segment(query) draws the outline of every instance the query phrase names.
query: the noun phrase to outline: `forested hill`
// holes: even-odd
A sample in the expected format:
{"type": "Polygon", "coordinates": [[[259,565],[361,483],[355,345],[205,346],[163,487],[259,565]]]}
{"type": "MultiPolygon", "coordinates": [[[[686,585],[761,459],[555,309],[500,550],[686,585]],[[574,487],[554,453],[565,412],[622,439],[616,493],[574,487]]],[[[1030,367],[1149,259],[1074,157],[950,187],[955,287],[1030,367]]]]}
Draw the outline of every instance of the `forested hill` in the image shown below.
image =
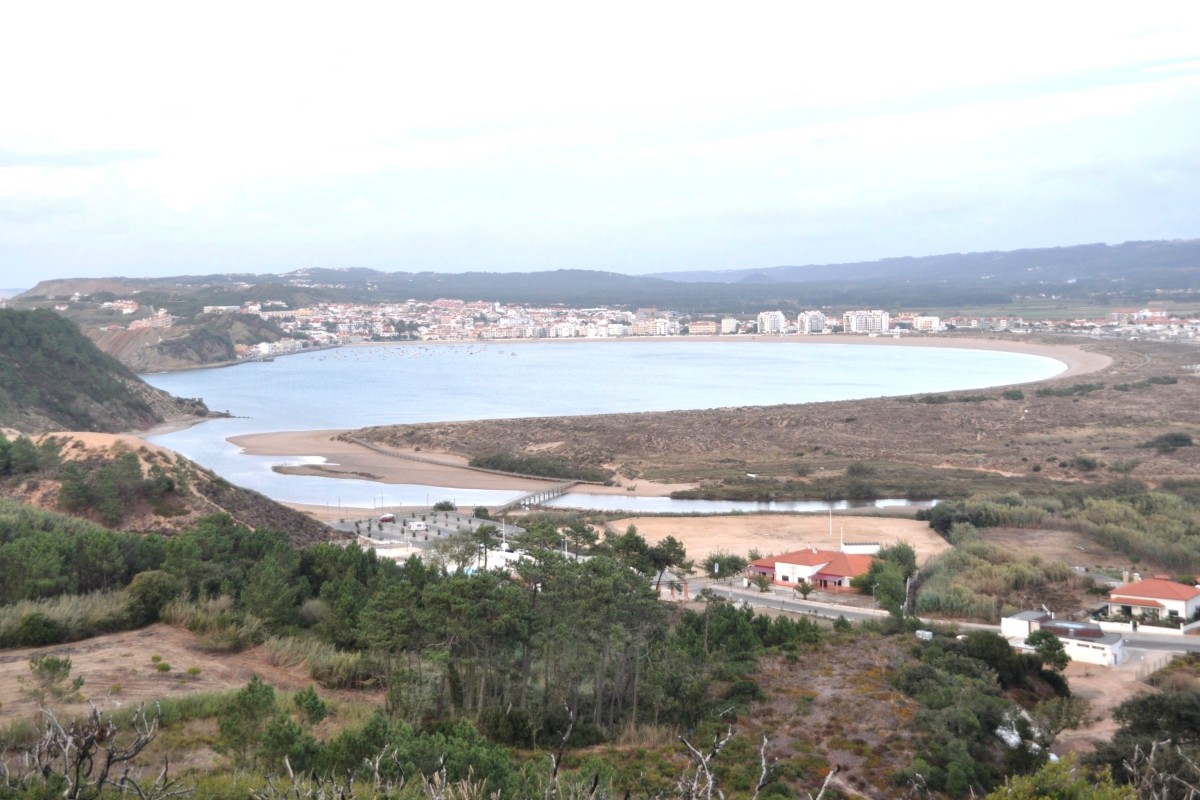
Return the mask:
{"type": "Polygon", "coordinates": [[[144,429],[172,418],[207,414],[207,408],[199,401],[177,399],[146,384],[122,364],[99,350],[72,322],[51,311],[0,309],[0,426],[31,433],[60,430],[113,432],[144,429]]]}

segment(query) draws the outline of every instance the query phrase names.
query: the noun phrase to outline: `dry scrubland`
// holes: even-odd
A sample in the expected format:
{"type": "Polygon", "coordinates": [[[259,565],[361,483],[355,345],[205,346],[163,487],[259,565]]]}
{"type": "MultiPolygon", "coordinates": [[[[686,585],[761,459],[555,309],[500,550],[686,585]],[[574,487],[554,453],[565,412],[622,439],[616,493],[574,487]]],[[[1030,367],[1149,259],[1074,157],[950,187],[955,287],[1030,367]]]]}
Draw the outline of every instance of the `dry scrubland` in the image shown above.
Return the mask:
{"type": "MultiPolygon", "coordinates": [[[[1158,434],[1174,430],[1200,435],[1200,376],[1192,366],[1200,362],[1200,348],[1143,342],[1087,342],[1082,347],[1113,359],[1104,370],[1017,387],[1022,399],[1006,399],[999,388],[951,393],[936,397],[890,398],[798,405],[728,408],[696,411],[480,421],[367,428],[355,435],[398,449],[442,452],[465,456],[495,452],[553,454],[578,463],[611,465],[622,475],[639,480],[710,483],[742,479],[748,473],[808,483],[858,460],[906,467],[911,481],[936,478],[936,471],[963,472],[985,477],[999,486],[1096,479],[1116,472],[1147,480],[1200,476],[1200,448],[1184,448],[1165,455],[1139,446],[1158,434]],[[1076,467],[1076,456],[1093,459],[1097,466],[1090,472],[1076,467]],[[1057,390],[1064,394],[1039,396],[1039,389],[1057,390]],[[1150,382],[1165,377],[1175,380],[1168,384],[1150,382]]],[[[1047,342],[1079,346],[1079,338],[1047,342]]]]}

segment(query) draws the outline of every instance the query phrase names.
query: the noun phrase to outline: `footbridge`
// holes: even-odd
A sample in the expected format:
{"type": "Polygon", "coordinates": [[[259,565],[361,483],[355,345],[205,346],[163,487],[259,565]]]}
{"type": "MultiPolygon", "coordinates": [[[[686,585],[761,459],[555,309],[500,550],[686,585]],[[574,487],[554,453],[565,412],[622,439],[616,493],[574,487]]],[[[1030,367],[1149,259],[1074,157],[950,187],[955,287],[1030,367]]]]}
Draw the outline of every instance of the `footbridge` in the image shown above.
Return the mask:
{"type": "Polygon", "coordinates": [[[579,485],[582,481],[567,481],[548,488],[538,490],[524,494],[496,508],[492,514],[503,513],[516,508],[527,508],[539,505],[549,500],[567,493],[574,487],[579,485]]]}

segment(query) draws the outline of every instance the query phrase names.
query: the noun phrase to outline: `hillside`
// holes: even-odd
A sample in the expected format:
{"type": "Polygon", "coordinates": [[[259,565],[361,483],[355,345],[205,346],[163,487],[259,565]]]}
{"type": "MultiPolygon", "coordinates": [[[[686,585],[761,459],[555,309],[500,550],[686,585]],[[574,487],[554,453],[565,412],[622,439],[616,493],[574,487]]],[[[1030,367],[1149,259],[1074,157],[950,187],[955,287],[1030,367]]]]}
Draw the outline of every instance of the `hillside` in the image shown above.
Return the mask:
{"type": "Polygon", "coordinates": [[[651,307],[668,308],[685,313],[753,313],[771,306],[797,310],[802,307],[841,306],[944,308],[1012,303],[1024,298],[1050,296],[1097,304],[1162,302],[1163,294],[1185,296],[1200,283],[1200,240],[1081,245],[1013,251],[895,258],[856,263],[669,273],[635,276],[611,272],[567,269],[534,273],[442,273],[316,268],[282,274],[228,274],[146,279],[75,280],[44,281],[17,299],[27,304],[72,298],[75,294],[135,299],[189,319],[207,305],[237,305],[247,301],[276,300],[293,309],[321,302],[379,302],[449,298],[541,305],[651,307]]]}
{"type": "Polygon", "coordinates": [[[0,426],[32,433],[60,430],[90,430],[108,432],[144,429],[171,419],[208,415],[208,410],[201,401],[178,399],[145,384],[129,368],[99,350],[72,322],[48,310],[20,311],[0,308],[0,426]]]}
{"type": "Polygon", "coordinates": [[[124,531],[170,535],[194,526],[200,518],[224,512],[238,523],[255,530],[262,528],[283,531],[295,546],[302,546],[337,536],[329,527],[253,491],[242,489],[173,452],[129,435],[69,432],[43,435],[34,440],[39,447],[50,446],[57,448],[59,464],[0,486],[3,495],[35,507],[68,513],[124,531]]]}

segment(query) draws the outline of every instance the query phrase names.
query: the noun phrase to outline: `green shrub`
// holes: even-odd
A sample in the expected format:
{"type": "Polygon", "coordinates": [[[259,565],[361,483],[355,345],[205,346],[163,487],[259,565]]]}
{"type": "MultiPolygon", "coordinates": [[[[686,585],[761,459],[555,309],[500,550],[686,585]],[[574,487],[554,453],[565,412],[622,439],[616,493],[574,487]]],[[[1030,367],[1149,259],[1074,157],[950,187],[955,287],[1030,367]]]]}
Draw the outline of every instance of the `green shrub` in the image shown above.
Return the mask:
{"type": "Polygon", "coordinates": [[[1172,432],[1159,435],[1141,445],[1139,447],[1156,449],[1160,452],[1168,452],[1183,447],[1192,447],[1194,443],[1192,438],[1189,434],[1181,432],[1172,432]]]}
{"type": "Polygon", "coordinates": [[[125,630],[131,627],[126,595],[124,591],[95,592],[87,595],[64,595],[39,601],[23,601],[7,606],[0,606],[0,648],[38,646],[75,641],[104,633],[125,630]]]}
{"type": "Polygon", "coordinates": [[[1105,387],[1105,383],[1081,383],[1065,387],[1043,387],[1036,390],[1035,394],[1039,397],[1058,397],[1079,396],[1084,395],[1101,390],[1105,387]]]}

